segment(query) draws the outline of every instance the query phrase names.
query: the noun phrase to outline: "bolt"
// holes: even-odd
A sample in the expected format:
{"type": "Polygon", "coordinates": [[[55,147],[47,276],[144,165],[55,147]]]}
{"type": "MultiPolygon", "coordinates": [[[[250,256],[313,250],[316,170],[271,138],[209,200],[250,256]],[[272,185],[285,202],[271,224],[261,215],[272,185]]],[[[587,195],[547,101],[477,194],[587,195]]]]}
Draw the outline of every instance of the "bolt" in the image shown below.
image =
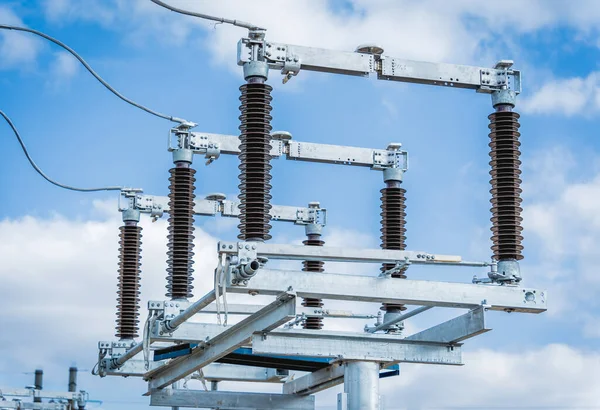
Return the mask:
{"type": "Polygon", "coordinates": [[[245,247],[246,250],[249,250],[250,248],[249,244],[248,246],[247,244],[245,247]]]}

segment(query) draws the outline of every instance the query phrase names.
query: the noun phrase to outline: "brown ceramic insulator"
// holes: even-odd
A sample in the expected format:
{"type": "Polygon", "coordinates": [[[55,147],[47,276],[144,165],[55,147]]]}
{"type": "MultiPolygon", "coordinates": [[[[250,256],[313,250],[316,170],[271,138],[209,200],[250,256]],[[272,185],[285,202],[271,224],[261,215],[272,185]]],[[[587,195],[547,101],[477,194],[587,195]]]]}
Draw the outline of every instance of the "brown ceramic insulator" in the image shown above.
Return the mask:
{"type": "Polygon", "coordinates": [[[141,265],[141,234],[142,228],[134,225],[126,225],[120,227],[119,270],[118,287],[116,331],[115,336],[121,339],[132,339],[139,336],[138,331],[140,301],[139,296],[141,265]]]}
{"type": "MultiPolygon", "coordinates": [[[[406,250],[406,213],[405,196],[406,190],[399,187],[386,187],[381,190],[381,245],[382,249],[399,250],[406,250]]],[[[403,311],[407,309],[404,305],[387,303],[382,305],[381,310],[386,311],[403,311]]],[[[392,278],[406,278],[405,273],[406,269],[403,269],[392,274],[392,278]]],[[[395,264],[383,264],[381,268],[382,273],[395,268],[395,264]]]]}
{"type": "MultiPolygon", "coordinates": [[[[306,329],[319,330],[323,328],[323,318],[315,316],[307,316],[307,317],[303,324],[303,328],[306,329]]],[[[303,261],[303,271],[310,272],[323,272],[324,261],[303,261]]],[[[325,242],[320,239],[321,235],[315,234],[309,234],[307,240],[303,241],[303,244],[307,246],[323,246],[325,242]]],[[[319,308],[323,308],[323,303],[322,299],[310,298],[303,298],[302,306],[308,307],[319,308]]]]}
{"type": "Polygon", "coordinates": [[[175,299],[186,299],[192,297],[193,264],[194,232],[194,194],[195,170],[188,167],[178,167],[170,169],[169,203],[170,213],[168,230],[167,291],[166,296],[175,299]]]}
{"type": "Polygon", "coordinates": [[[270,156],[271,144],[271,103],[272,98],[270,94],[272,87],[261,83],[253,83],[241,86],[240,125],[240,163],[239,188],[240,210],[239,239],[264,241],[272,238],[269,234],[271,227],[270,205],[271,173],[270,156]]]}
{"type": "Polygon", "coordinates": [[[509,111],[503,111],[489,115],[490,123],[489,127],[491,167],[490,173],[492,214],[492,247],[493,255],[496,260],[523,260],[522,252],[523,248],[521,244],[523,239],[521,222],[522,202],[520,195],[522,191],[520,187],[521,182],[519,128],[519,114],[509,111]]]}

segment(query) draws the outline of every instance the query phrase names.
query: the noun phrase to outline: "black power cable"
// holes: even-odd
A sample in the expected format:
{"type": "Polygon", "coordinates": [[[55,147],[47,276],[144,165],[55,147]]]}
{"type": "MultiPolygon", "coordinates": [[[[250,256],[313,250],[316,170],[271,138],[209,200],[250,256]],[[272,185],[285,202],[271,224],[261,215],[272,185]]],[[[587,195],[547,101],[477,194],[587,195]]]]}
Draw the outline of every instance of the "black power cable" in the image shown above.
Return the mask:
{"type": "Polygon", "coordinates": [[[50,41],[66,50],[76,58],[97,80],[116,96],[127,103],[155,116],[171,121],[179,123],[187,123],[187,121],[179,118],[163,114],[148,108],[131,100],[120,93],[106,82],[101,76],[97,74],[87,62],[76,52],[71,48],[62,42],[42,32],[30,28],[1,24],[0,25],[0,29],[20,31],[31,33],[50,41]]]}
{"type": "Polygon", "coordinates": [[[265,29],[252,24],[243,21],[226,19],[221,17],[216,17],[200,13],[193,12],[174,7],[160,0],[149,0],[156,4],[174,12],[182,14],[200,18],[218,22],[218,23],[222,23],[231,24],[235,26],[246,28],[252,30],[265,30],[265,29]]]}
{"type": "Polygon", "coordinates": [[[13,131],[26,157],[31,165],[35,170],[39,174],[46,180],[52,184],[59,187],[70,190],[74,191],[85,192],[108,191],[119,191],[123,189],[123,187],[117,186],[113,186],[93,188],[80,188],[67,185],[58,182],[52,179],[45,174],[37,165],[31,157],[18,131],[13,123],[9,117],[0,109],[0,114],[6,121],[13,131]]]}

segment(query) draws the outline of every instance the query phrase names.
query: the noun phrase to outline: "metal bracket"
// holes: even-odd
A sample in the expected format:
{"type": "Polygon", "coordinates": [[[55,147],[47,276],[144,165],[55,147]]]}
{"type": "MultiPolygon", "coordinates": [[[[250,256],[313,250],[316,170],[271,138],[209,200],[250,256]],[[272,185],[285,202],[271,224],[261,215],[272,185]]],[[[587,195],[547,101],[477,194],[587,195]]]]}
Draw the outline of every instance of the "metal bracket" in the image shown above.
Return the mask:
{"type": "MultiPolygon", "coordinates": [[[[273,132],[270,155],[275,159],[284,156],[289,160],[293,160],[355,166],[368,167],[374,170],[384,170],[390,168],[396,168],[406,172],[408,168],[408,152],[399,149],[401,144],[395,143],[389,144],[386,149],[376,149],[304,142],[296,141],[291,138],[291,134],[287,133],[286,139],[278,137],[284,132],[273,132]]],[[[208,155],[210,151],[213,157],[217,157],[222,154],[233,155],[240,155],[240,142],[238,136],[218,134],[193,132],[191,137],[193,153],[208,155]]]]}
{"type": "Polygon", "coordinates": [[[501,60],[493,68],[417,61],[382,55],[383,50],[378,48],[377,53],[368,48],[360,48],[354,52],[342,51],[262,41],[257,44],[243,37],[238,44],[238,65],[243,65],[256,58],[246,50],[253,46],[262,50],[259,54],[271,69],[281,70],[285,82],[302,70],[366,77],[375,73],[378,79],[403,82],[472,89],[478,92],[487,93],[503,89],[511,89],[517,93],[521,92],[520,72],[512,69],[513,62],[509,60],[501,60]]]}
{"type": "MultiPolygon", "coordinates": [[[[155,220],[170,212],[169,198],[165,196],[156,196],[143,194],[140,189],[133,191],[122,191],[119,200],[119,211],[121,212],[132,209],[139,211],[141,213],[148,214],[155,220]]],[[[273,221],[292,222],[297,225],[319,224],[325,226],[327,222],[327,209],[318,207],[298,207],[278,205],[273,205],[270,211],[271,217],[273,221]]],[[[239,217],[240,213],[239,206],[239,202],[235,201],[227,200],[224,194],[211,194],[202,199],[194,199],[194,214],[205,216],[239,217]]]]}

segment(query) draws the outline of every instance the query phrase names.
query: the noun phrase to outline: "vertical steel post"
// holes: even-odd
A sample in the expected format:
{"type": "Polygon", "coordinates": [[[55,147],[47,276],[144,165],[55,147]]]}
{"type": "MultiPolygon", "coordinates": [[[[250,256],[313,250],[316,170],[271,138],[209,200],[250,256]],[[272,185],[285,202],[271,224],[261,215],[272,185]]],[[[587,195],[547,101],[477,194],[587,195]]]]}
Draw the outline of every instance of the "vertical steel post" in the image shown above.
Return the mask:
{"type": "MultiPolygon", "coordinates": [[[[71,392],[76,392],[77,390],[77,374],[78,370],[77,367],[70,367],[69,369],[68,386],[68,391],[71,392]]],[[[70,409],[73,410],[76,408],[76,404],[75,400],[70,400],[70,409]]]]}
{"type": "Polygon", "coordinates": [[[379,373],[380,367],[379,363],[373,362],[360,362],[349,362],[345,363],[344,376],[344,392],[341,397],[343,398],[338,401],[338,410],[380,410],[379,379],[379,373]]]}
{"type": "MultiPolygon", "coordinates": [[[[34,375],[34,385],[36,390],[42,390],[43,388],[43,370],[37,369],[36,368],[34,375]]],[[[34,403],[41,403],[42,399],[39,397],[34,397],[34,400],[33,398],[34,403]]]]}

